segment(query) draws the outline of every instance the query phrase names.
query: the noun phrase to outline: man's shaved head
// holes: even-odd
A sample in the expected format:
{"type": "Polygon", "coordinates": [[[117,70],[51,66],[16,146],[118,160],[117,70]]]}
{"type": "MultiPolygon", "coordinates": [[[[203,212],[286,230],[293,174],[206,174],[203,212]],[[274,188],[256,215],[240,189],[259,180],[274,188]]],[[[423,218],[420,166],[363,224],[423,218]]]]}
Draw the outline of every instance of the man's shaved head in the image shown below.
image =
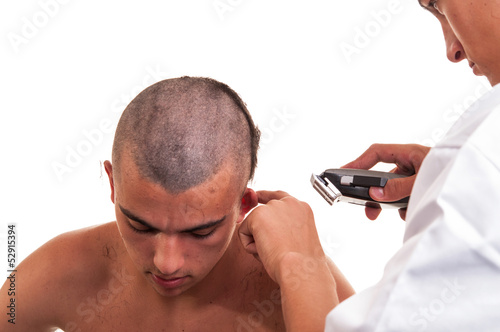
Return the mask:
{"type": "Polygon", "coordinates": [[[257,153],[260,135],[244,103],[235,91],[226,85],[210,78],[181,77],[162,81],[152,85],[143,91],[127,106],[120,119],[115,135],[113,150],[113,169],[115,176],[119,176],[123,154],[127,153],[134,162],[142,176],[174,193],[179,193],[201,184],[217,173],[223,164],[229,163],[237,173],[247,181],[253,177],[257,161],[257,153]]]}

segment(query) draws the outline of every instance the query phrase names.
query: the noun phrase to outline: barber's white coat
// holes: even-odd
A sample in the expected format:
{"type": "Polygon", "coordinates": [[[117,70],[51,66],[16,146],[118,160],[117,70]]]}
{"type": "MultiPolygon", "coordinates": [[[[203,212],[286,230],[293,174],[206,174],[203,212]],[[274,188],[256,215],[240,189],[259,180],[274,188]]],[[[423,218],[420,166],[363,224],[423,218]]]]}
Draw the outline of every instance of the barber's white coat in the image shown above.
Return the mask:
{"type": "Polygon", "coordinates": [[[335,308],[327,317],[326,331],[365,331],[369,332],[384,331],[500,331],[500,85],[497,85],[467,110],[441,142],[429,152],[418,174],[411,197],[403,246],[386,266],[383,277],[378,284],[348,299],[335,308]]]}

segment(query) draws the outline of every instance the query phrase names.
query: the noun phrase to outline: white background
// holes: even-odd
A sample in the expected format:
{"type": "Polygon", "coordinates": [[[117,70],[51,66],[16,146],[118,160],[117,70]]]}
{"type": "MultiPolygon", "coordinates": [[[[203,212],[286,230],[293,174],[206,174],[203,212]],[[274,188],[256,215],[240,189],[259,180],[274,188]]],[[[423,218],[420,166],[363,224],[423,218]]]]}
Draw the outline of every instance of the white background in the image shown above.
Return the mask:
{"type": "MultiPolygon", "coordinates": [[[[199,0],[195,1],[128,1],[26,0],[2,3],[0,10],[2,59],[1,63],[0,133],[2,145],[0,215],[1,239],[0,264],[6,272],[6,224],[17,223],[19,260],[24,258],[54,236],[67,231],[115,220],[107,178],[100,164],[110,157],[114,128],[125,105],[142,89],[158,80],[186,75],[211,77],[228,84],[240,94],[263,132],[263,141],[256,178],[251,185],[254,189],[282,189],[310,204],[315,212],[319,234],[326,250],[359,292],[380,279],[385,264],[402,243],[404,225],[396,211],[385,211],[375,223],[366,219],[362,208],[345,204],[331,207],[311,188],[310,173],[340,166],[354,159],[373,143],[421,143],[432,145],[448,128],[464,108],[487,89],[484,81],[473,76],[466,63],[452,64],[446,59],[442,33],[437,20],[420,8],[416,0],[296,1],[199,0]],[[105,133],[101,130],[102,122],[112,124],[105,133]],[[64,170],[55,171],[54,165],[67,165],[64,170]],[[79,151],[79,159],[71,154],[79,151]]],[[[388,171],[388,165],[377,168],[388,171]]]]}

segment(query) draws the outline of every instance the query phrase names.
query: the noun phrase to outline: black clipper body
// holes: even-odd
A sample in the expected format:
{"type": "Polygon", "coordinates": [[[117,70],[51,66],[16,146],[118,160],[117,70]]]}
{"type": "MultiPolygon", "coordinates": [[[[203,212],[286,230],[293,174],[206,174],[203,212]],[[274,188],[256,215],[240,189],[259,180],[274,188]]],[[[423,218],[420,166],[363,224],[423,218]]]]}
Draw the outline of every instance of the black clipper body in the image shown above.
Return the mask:
{"type": "Polygon", "coordinates": [[[382,202],[374,201],[369,195],[369,187],[384,187],[389,179],[405,177],[407,176],[393,173],[356,169],[329,169],[318,175],[313,174],[311,178],[311,182],[313,186],[324,199],[331,205],[335,202],[340,201],[376,208],[406,208],[408,203],[409,197],[393,202],[382,202]]]}

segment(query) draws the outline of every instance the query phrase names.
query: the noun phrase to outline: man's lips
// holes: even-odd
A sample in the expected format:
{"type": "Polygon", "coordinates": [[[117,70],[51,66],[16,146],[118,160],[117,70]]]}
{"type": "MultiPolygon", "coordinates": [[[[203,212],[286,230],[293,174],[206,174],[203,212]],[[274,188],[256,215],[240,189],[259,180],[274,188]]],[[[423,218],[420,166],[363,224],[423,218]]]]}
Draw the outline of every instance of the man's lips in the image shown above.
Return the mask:
{"type": "Polygon", "coordinates": [[[478,76],[482,76],[484,75],[480,68],[481,67],[478,67],[476,63],[471,61],[469,61],[469,65],[472,70],[474,74],[474,75],[478,76]]]}
{"type": "Polygon", "coordinates": [[[187,276],[171,278],[163,278],[154,274],[152,274],[152,278],[156,283],[164,288],[170,289],[179,287],[180,286],[186,281],[188,277],[187,276]]]}

